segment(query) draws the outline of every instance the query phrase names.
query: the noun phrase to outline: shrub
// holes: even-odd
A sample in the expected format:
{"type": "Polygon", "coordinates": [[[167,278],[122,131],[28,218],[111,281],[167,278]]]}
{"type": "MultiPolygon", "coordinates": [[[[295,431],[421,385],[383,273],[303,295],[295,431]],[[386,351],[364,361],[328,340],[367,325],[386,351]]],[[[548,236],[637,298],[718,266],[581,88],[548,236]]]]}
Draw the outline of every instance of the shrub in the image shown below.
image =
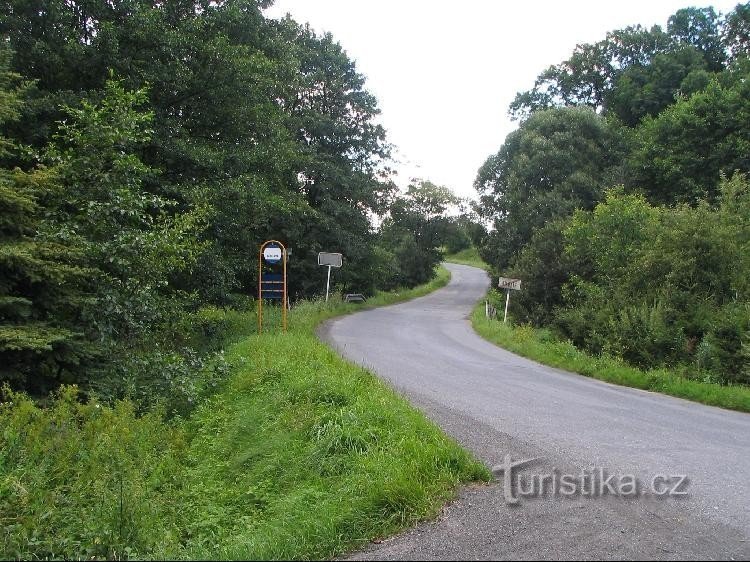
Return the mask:
{"type": "Polygon", "coordinates": [[[618,314],[611,316],[608,327],[607,342],[604,347],[604,351],[615,356],[620,357],[630,364],[643,368],[648,368],[663,364],[673,357],[677,344],[681,339],[679,331],[670,326],[667,321],[663,305],[658,301],[651,306],[642,304],[624,308],[618,314]]]}
{"type": "Polygon", "coordinates": [[[736,305],[730,305],[722,309],[715,319],[709,332],[699,345],[696,355],[696,362],[699,368],[706,369],[724,382],[730,382],[750,384],[750,305],[746,304],[744,306],[736,305]]]}
{"type": "Polygon", "coordinates": [[[0,507],[3,523],[0,535],[0,558],[132,558],[173,547],[180,537],[167,521],[175,521],[177,507],[172,502],[174,491],[180,484],[184,436],[181,431],[165,423],[161,414],[156,411],[138,418],[133,402],[121,401],[109,407],[94,402],[80,404],[76,387],[62,387],[46,410],[39,408],[25,395],[11,392],[6,385],[0,398],[0,507]]]}
{"type": "Polygon", "coordinates": [[[107,401],[126,399],[131,401],[141,413],[157,406],[163,407],[168,415],[186,415],[193,410],[201,398],[211,389],[216,388],[225,377],[229,370],[222,352],[202,356],[189,348],[178,350],[163,349],[157,345],[152,349],[126,356],[102,373],[92,386],[94,394],[107,401]]]}

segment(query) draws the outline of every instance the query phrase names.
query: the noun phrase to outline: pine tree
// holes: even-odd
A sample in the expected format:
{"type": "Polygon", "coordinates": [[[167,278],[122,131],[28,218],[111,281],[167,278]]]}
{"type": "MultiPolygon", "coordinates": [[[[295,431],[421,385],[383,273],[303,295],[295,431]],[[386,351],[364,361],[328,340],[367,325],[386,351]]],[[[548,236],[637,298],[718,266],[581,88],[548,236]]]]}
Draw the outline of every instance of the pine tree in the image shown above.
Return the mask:
{"type": "Polygon", "coordinates": [[[87,271],[76,265],[75,251],[70,246],[40,234],[39,229],[45,209],[42,204],[56,189],[56,172],[54,168],[37,167],[26,171],[9,165],[20,148],[4,134],[7,125],[17,118],[22,107],[24,91],[30,86],[20,76],[8,71],[9,52],[4,50],[0,52],[0,381],[37,393],[46,392],[67,375],[70,381],[77,365],[88,353],[88,347],[82,334],[74,329],[78,305],[83,300],[82,283],[87,271]]]}

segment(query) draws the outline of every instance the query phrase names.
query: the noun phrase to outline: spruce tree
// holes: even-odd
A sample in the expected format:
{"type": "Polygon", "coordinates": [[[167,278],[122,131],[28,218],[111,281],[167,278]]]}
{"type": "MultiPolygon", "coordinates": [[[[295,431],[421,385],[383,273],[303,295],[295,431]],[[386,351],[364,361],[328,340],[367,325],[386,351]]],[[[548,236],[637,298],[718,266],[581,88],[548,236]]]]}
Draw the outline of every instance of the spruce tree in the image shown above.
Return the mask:
{"type": "Polygon", "coordinates": [[[76,265],[75,251],[69,246],[40,233],[39,228],[45,213],[50,212],[42,205],[56,190],[56,172],[54,168],[35,167],[27,171],[8,163],[17,160],[18,146],[5,135],[6,126],[16,119],[23,106],[23,94],[30,85],[8,69],[9,52],[0,50],[0,382],[8,382],[14,387],[37,393],[45,392],[63,380],[76,380],[75,370],[78,364],[88,353],[84,336],[74,328],[78,307],[84,296],[81,290],[86,271],[76,265]]]}

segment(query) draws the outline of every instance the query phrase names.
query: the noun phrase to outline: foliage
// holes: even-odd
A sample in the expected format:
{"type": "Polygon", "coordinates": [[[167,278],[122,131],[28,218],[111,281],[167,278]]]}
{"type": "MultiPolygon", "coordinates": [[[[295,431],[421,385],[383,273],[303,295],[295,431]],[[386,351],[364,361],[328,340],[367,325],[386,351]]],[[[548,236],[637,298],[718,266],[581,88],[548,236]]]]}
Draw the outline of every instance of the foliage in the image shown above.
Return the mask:
{"type": "MultiPolygon", "coordinates": [[[[257,285],[256,248],[268,238],[281,239],[290,250],[289,291],[293,300],[318,294],[325,282],[315,256],[321,251],[344,253],[346,265],[334,274],[334,289],[374,294],[380,289],[422,283],[431,277],[449,224],[442,210],[427,209],[418,194],[392,201],[395,190],[388,166],[390,152],[375,99],[352,60],[330,34],[320,35],[288,18],[276,21],[263,16],[265,1],[122,3],[9,0],[5,2],[0,27],[4,42],[0,103],[3,133],[2,184],[15,192],[6,196],[2,213],[9,225],[3,243],[14,261],[0,283],[4,298],[2,324],[3,380],[41,395],[61,382],[76,382],[104,397],[125,397],[150,404],[170,395],[173,382],[210,367],[214,350],[198,350],[186,318],[205,305],[229,306],[237,294],[254,295],[257,285]],[[374,216],[391,214],[398,226],[377,231],[374,216]]],[[[465,244],[466,235],[478,236],[476,227],[464,222],[453,238],[465,244]]]]}
{"type": "Polygon", "coordinates": [[[534,112],[555,107],[584,106],[607,113],[613,110],[632,123],[641,115],[651,114],[669,102],[670,92],[676,92],[682,80],[693,70],[704,69],[710,73],[723,71],[728,61],[727,52],[736,58],[747,51],[747,4],[738,4],[734,10],[725,16],[716,13],[713,8],[685,8],[679,10],[669,18],[666,31],[656,24],[650,30],[639,25],[609,32],[604,39],[597,42],[578,45],[569,59],[549,67],[537,77],[533,89],[518,94],[508,110],[515,119],[524,119],[534,112]],[[699,54],[701,61],[695,59],[694,54],[699,54]]]}
{"type": "Polygon", "coordinates": [[[667,32],[673,39],[678,46],[686,45],[698,49],[702,54],[709,69],[713,71],[721,70],[725,62],[725,46],[722,42],[721,28],[723,24],[719,16],[712,7],[700,8],[691,7],[680,9],[668,19],[667,32]]]}
{"type": "Polygon", "coordinates": [[[562,288],[569,280],[573,267],[571,258],[564,253],[564,238],[562,232],[562,221],[553,221],[536,230],[528,244],[526,244],[507,272],[507,277],[523,279],[523,290],[515,293],[511,302],[512,314],[538,326],[548,324],[552,319],[552,312],[563,303],[562,288]]]}
{"type": "Polygon", "coordinates": [[[454,221],[451,221],[447,226],[444,238],[445,249],[448,253],[453,254],[457,253],[472,247],[472,241],[467,231],[454,221]]]}
{"type": "Polygon", "coordinates": [[[674,102],[677,95],[688,96],[707,87],[712,75],[708,70],[703,56],[695,47],[687,46],[675,51],[655,55],[649,65],[632,65],[620,75],[608,96],[608,111],[615,115],[628,126],[635,127],[645,116],[655,116],[674,102]]]}
{"type": "Polygon", "coordinates": [[[638,131],[636,147],[629,158],[630,184],[641,188],[653,202],[663,204],[682,202],[695,203],[703,198],[715,199],[721,171],[729,175],[737,171],[750,172],[748,153],[750,146],[750,130],[747,126],[750,118],[750,86],[745,78],[733,75],[730,83],[724,85],[715,80],[704,90],[686,98],[682,98],[653,119],[646,119],[638,131]]]}
{"type": "MultiPolygon", "coordinates": [[[[0,135],[0,161],[5,162],[0,169],[0,362],[0,380],[35,391],[46,392],[52,386],[71,379],[62,369],[74,368],[91,354],[81,327],[76,321],[87,295],[87,277],[90,273],[81,258],[80,251],[61,240],[36,235],[45,225],[46,202],[60,194],[59,169],[39,166],[25,171],[7,164],[20,152],[20,147],[9,138],[0,135]]],[[[19,76],[7,70],[8,52],[3,49],[0,53],[0,127],[5,131],[10,123],[18,118],[24,106],[24,97],[29,87],[19,76]]]]}
{"type": "Polygon", "coordinates": [[[642,196],[625,193],[622,188],[609,190],[604,201],[590,211],[577,211],[570,219],[539,230],[517,259],[511,273],[524,279],[524,289],[511,310],[516,318],[540,326],[551,323],[563,338],[592,353],[608,353],[642,368],[685,365],[694,372],[709,372],[718,381],[747,383],[747,338],[748,265],[747,252],[750,233],[747,220],[749,186],[745,177],[739,175],[722,182],[719,207],[703,203],[696,207],[662,208],[651,206],[642,196]]]}
{"type": "Polygon", "coordinates": [[[744,4],[738,4],[732,12],[727,16],[723,32],[724,42],[729,53],[730,61],[745,57],[750,54],[750,4],[746,3],[744,4]]]}
{"type": "Polygon", "coordinates": [[[459,215],[447,217],[447,223],[443,235],[443,241],[446,249],[449,254],[454,254],[473,247],[475,248],[480,246],[487,235],[487,228],[482,224],[481,219],[477,211],[475,202],[468,203],[460,199],[458,203],[460,212],[459,215]]]}
{"type": "Polygon", "coordinates": [[[485,239],[480,251],[484,260],[499,269],[504,269],[531,238],[534,231],[549,221],[569,215],[577,208],[591,209],[600,198],[603,185],[611,184],[618,178],[622,140],[617,130],[592,111],[584,108],[571,108],[539,111],[522,123],[519,129],[509,135],[498,153],[488,158],[479,171],[474,185],[481,197],[481,212],[485,219],[493,220],[493,229],[485,239]]]}
{"type": "Polygon", "coordinates": [[[445,216],[450,207],[458,203],[457,198],[445,187],[436,185],[426,180],[416,180],[410,184],[405,195],[397,197],[391,205],[390,216],[382,226],[381,244],[393,255],[396,270],[391,282],[391,286],[415,286],[426,282],[432,277],[435,267],[442,260],[441,247],[451,234],[451,221],[445,216]]]}
{"type": "Polygon", "coordinates": [[[538,76],[532,89],[518,94],[510,106],[509,112],[512,117],[519,119],[528,117],[530,113],[543,109],[568,106],[586,106],[596,110],[602,109],[613,85],[622,71],[635,64],[648,64],[652,57],[669,49],[672,40],[658,25],[648,29],[639,26],[633,26],[608,33],[605,39],[596,43],[578,45],[569,59],[557,65],[550,66],[538,76]]]}
{"type": "MultiPolygon", "coordinates": [[[[25,328],[34,328],[34,320],[47,318],[66,327],[68,331],[53,330],[37,323],[52,341],[38,341],[39,351],[49,355],[54,367],[46,368],[21,341],[20,328],[5,331],[10,342],[3,355],[9,364],[17,363],[19,354],[24,362],[17,385],[41,393],[62,381],[94,384],[111,366],[139,360],[133,357],[158,329],[167,325],[179,311],[184,297],[168,285],[171,273],[190,267],[200,249],[196,237],[201,225],[200,210],[174,215],[169,212],[172,202],[147,192],[143,185],[151,171],[134,155],[135,146],[148,140],[151,115],[138,109],[145,99],[145,92],[127,92],[119,82],[109,81],[100,103],[82,102],[80,108],[65,108],[68,119],[61,123],[55,142],[47,148],[44,157],[54,168],[54,190],[36,183],[37,194],[29,210],[37,213],[35,228],[24,232],[31,239],[25,243],[28,263],[46,247],[76,257],[71,266],[41,261],[36,264],[37,273],[14,274],[16,286],[52,279],[55,292],[45,297],[43,288],[30,299],[30,311],[25,328]],[[74,334],[84,352],[67,350],[65,343],[74,334]],[[54,299],[50,305],[43,299],[54,299]]],[[[48,173],[40,167],[26,175],[16,170],[14,178],[26,178],[25,187],[48,173]]]]}
{"type": "Polygon", "coordinates": [[[390,149],[378,119],[377,100],[364,88],[364,79],[343,49],[329,34],[321,36],[288,18],[276,22],[263,17],[265,1],[243,0],[213,3],[90,2],[83,4],[53,0],[39,9],[38,3],[16,0],[7,3],[1,29],[15,49],[14,69],[36,82],[35,98],[15,130],[18,138],[42,148],[53,134],[53,123],[63,117],[61,101],[75,108],[81,99],[95,104],[101,97],[111,70],[129,91],[147,90],[152,132],[138,154],[140,161],[154,172],[144,179],[148,192],[179,203],[169,214],[208,208],[207,227],[200,238],[204,244],[191,273],[175,276],[177,286],[204,301],[224,305],[232,292],[252,293],[258,279],[253,257],[256,247],[269,238],[280,239],[294,252],[290,267],[290,291],[297,299],[320,292],[319,271],[315,260],[318,251],[337,251],[347,255],[347,267],[336,273],[343,288],[373,293],[373,272],[378,266],[370,213],[385,213],[393,189],[386,164],[390,149]]]}
{"type": "Polygon", "coordinates": [[[511,312],[519,321],[550,327],[558,335],[586,352],[613,356],[642,368],[668,367],[678,369],[688,377],[705,377],[724,383],[749,383],[747,345],[748,260],[747,185],[746,173],[750,173],[748,119],[747,5],[741,4],[724,16],[709,8],[685,8],[670,17],[666,30],[637,26],[611,32],[598,43],[579,45],[569,59],[542,72],[531,91],[520,93],[509,109],[521,122],[518,130],[508,136],[500,151],[480,168],[475,185],[481,197],[481,214],[495,224],[480,246],[482,257],[493,266],[493,272],[524,279],[524,289],[512,303],[511,312]]]}

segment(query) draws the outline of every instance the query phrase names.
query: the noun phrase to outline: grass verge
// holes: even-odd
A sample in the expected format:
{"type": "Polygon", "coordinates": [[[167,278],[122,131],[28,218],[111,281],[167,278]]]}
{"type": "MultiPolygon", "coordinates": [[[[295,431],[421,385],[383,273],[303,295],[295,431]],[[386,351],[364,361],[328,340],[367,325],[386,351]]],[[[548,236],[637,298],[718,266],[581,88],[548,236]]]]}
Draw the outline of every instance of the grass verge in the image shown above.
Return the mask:
{"type": "MultiPolygon", "coordinates": [[[[240,338],[225,350],[231,373],[188,419],[167,420],[158,410],[140,417],[126,400],[110,406],[77,402],[75,388],[63,389],[47,409],[40,408],[24,396],[6,392],[0,405],[0,558],[310,559],[332,557],[435,514],[462,482],[489,479],[488,470],[371,373],[342,359],[315,336],[314,329],[322,320],[359,309],[342,303],[306,302],[291,310],[287,335],[277,331],[240,338]]],[[[444,271],[427,287],[376,296],[366,306],[389,304],[417,296],[448,282],[449,274],[444,271]]],[[[255,324],[254,312],[229,311],[229,323],[235,333],[255,324]]]]}
{"type": "Polygon", "coordinates": [[[518,327],[485,317],[484,304],[480,303],[473,309],[472,324],[476,332],[485,339],[510,351],[544,364],[619,385],[657,392],[714,406],[750,413],[750,388],[737,385],[725,385],[688,379],[668,369],[654,369],[646,371],[630,366],[611,356],[592,356],[578,349],[572,343],[555,340],[548,331],[525,326],[518,327]]]}
{"type": "Polygon", "coordinates": [[[489,265],[485,263],[479,255],[477,248],[471,247],[456,253],[446,255],[443,261],[476,267],[489,271],[489,265]]]}

